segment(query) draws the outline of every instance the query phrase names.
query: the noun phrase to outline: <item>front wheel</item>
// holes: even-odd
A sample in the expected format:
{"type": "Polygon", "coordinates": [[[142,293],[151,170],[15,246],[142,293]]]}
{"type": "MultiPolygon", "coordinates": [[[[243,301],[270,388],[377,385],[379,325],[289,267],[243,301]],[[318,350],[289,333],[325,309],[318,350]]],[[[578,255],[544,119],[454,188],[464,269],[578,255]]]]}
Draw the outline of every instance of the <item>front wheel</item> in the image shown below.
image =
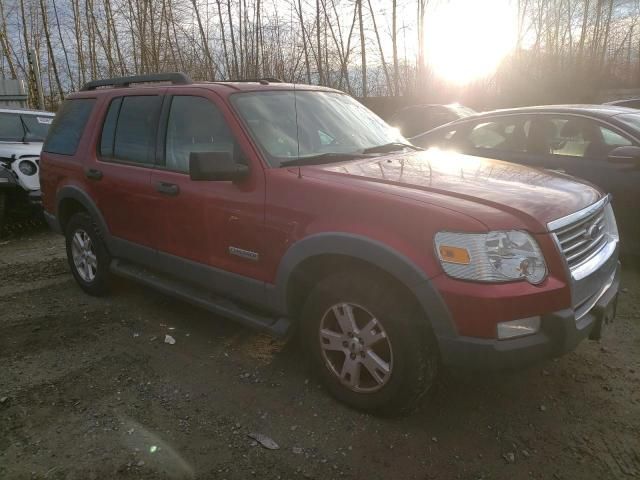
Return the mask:
{"type": "Polygon", "coordinates": [[[104,295],[108,290],[110,257],[94,222],[89,214],[83,212],[72,215],[65,230],[66,247],[68,262],[75,280],[86,293],[96,296],[104,295]]]}
{"type": "Polygon", "coordinates": [[[310,355],[312,364],[326,388],[339,400],[357,409],[393,415],[405,413],[413,409],[435,380],[439,358],[436,342],[427,320],[420,312],[405,292],[383,277],[354,272],[335,274],[324,279],[312,291],[303,309],[301,319],[301,339],[304,349],[310,355]]]}

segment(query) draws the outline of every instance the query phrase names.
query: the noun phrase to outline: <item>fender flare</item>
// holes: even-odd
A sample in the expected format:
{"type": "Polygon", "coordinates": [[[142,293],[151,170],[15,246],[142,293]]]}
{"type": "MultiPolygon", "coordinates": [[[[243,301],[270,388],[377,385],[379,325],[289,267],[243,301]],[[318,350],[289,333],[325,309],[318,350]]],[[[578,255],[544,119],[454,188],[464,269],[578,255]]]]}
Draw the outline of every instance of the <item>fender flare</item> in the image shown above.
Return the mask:
{"type": "Polygon", "coordinates": [[[78,202],[86,209],[96,222],[100,231],[100,233],[107,244],[109,246],[111,236],[105,220],[99,209],[86,192],[76,186],[68,185],[62,188],[57,192],[56,199],[56,222],[61,232],[62,232],[62,226],[60,223],[59,213],[62,202],[67,199],[72,199],[78,202]]]}
{"type": "Polygon", "coordinates": [[[279,311],[286,312],[289,283],[292,274],[302,262],[312,257],[327,254],[343,255],[358,259],[379,267],[402,283],[414,296],[429,319],[437,338],[458,336],[446,304],[426,273],[419,268],[409,259],[399,252],[382,243],[363,236],[339,232],[331,232],[312,235],[293,244],[284,255],[277,270],[275,288],[275,297],[276,307],[279,311]]]}

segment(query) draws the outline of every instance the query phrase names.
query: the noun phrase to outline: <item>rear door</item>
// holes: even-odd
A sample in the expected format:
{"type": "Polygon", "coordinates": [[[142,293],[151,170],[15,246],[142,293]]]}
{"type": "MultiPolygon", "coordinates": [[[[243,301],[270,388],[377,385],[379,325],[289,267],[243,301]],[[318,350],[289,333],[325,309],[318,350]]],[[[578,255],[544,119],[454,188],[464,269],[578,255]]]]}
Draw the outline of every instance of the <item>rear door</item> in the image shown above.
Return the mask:
{"type": "MultiPolygon", "coordinates": [[[[247,144],[243,133],[226,105],[212,92],[205,92],[201,89],[181,89],[179,95],[168,96],[164,110],[158,164],[151,178],[152,190],[158,204],[154,220],[160,227],[157,237],[160,262],[164,269],[180,275],[191,275],[198,281],[206,281],[209,287],[233,296],[234,292],[226,291],[235,284],[233,278],[225,273],[261,280],[264,276],[262,265],[263,253],[265,178],[261,163],[247,144]],[[250,166],[249,177],[239,181],[191,181],[189,174],[189,155],[194,152],[229,152],[237,162],[250,166]]],[[[261,283],[256,285],[261,292],[263,288],[261,283]]]]}
{"type": "Polygon", "coordinates": [[[97,161],[86,165],[85,173],[92,195],[104,217],[111,234],[118,240],[124,240],[122,256],[136,255],[140,253],[126,247],[144,246],[150,250],[156,248],[155,241],[158,233],[153,212],[157,207],[157,197],[151,187],[151,175],[154,163],[158,122],[163,99],[162,93],[113,96],[106,105],[100,137],[97,142],[97,161]]]}

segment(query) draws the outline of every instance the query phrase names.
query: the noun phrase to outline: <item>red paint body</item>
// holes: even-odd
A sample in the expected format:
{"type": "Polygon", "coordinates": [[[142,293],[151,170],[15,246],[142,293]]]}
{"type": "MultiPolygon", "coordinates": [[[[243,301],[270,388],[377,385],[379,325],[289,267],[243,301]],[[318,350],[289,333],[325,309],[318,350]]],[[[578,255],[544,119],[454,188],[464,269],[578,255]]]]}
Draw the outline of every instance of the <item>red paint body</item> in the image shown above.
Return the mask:
{"type": "MultiPolygon", "coordinates": [[[[93,152],[93,154],[73,157],[43,153],[41,177],[45,211],[56,214],[56,191],[67,185],[77,185],[91,195],[105,218],[111,234],[129,241],[270,284],[274,282],[281,259],[291,245],[310,235],[325,232],[346,232],[374,239],[406,257],[419,267],[433,282],[448,307],[460,335],[495,339],[497,322],[532,316],[571,307],[571,296],[563,261],[547,230],[546,223],[590,205],[602,195],[592,186],[556,175],[497,161],[433,152],[402,154],[314,167],[269,169],[232,107],[228,97],[246,90],[292,89],[289,85],[211,84],[167,87],[161,91],[206,97],[220,107],[249,162],[250,175],[241,182],[191,181],[187,174],[100,161],[96,152],[103,120],[110,98],[123,95],[158,94],[158,87],[141,87],[76,93],[72,98],[98,98],[77,152],[93,152]],[[434,253],[433,238],[438,231],[484,232],[501,229],[521,229],[534,233],[545,257],[550,274],[542,284],[535,286],[523,281],[499,284],[475,283],[452,279],[444,274],[434,253]],[[160,180],[180,185],[180,196],[173,198],[162,196],[151,187],[160,180]],[[229,254],[230,245],[260,254],[257,263],[229,254]],[[105,173],[102,182],[86,180],[85,170],[96,167],[105,173]]],[[[322,88],[297,86],[311,90],[322,88]]]]}

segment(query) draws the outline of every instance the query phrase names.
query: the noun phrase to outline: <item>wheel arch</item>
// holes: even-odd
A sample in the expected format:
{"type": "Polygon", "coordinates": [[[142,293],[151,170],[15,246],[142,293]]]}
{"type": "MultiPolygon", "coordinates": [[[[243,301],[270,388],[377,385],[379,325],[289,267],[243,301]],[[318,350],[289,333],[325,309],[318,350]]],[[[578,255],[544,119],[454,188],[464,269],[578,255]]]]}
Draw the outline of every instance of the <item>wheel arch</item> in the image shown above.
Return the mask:
{"type": "Polygon", "coordinates": [[[356,267],[367,268],[386,276],[395,281],[410,294],[430,322],[436,337],[451,337],[457,334],[447,307],[427,275],[406,256],[384,244],[372,239],[352,234],[336,232],[313,235],[297,242],[289,248],[281,262],[276,275],[275,296],[276,308],[295,317],[304,301],[304,296],[318,279],[328,270],[327,266],[339,265],[341,269],[356,267]]]}
{"type": "Polygon", "coordinates": [[[86,192],[75,186],[68,185],[60,189],[56,198],[56,220],[63,235],[67,224],[72,215],[80,211],[86,211],[94,220],[99,229],[100,235],[107,241],[109,237],[109,231],[103,216],[96,205],[86,192]]]}

